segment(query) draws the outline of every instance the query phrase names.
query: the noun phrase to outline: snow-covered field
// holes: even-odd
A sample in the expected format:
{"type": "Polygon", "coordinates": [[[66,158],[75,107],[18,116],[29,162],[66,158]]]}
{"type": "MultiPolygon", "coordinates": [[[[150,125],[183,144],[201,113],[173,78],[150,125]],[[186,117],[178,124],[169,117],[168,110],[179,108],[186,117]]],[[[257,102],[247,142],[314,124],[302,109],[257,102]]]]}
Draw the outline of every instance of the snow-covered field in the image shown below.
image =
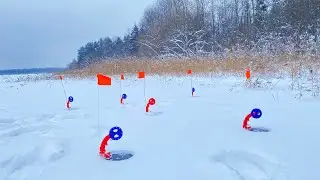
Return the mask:
{"type": "Polygon", "coordinates": [[[0,80],[0,180],[104,180],[108,179],[127,180],[267,180],[320,180],[320,120],[317,114],[320,106],[320,100],[313,98],[294,99],[294,93],[289,90],[287,81],[282,80],[272,90],[244,88],[241,78],[193,78],[197,97],[191,97],[190,80],[186,77],[146,77],[146,97],[154,97],[157,101],[150,115],[145,113],[143,81],[132,77],[125,79],[122,90],[128,95],[125,105],[120,105],[119,77],[115,77],[111,87],[99,87],[100,104],[98,101],[98,88],[95,80],[74,80],[68,79],[64,81],[67,94],[74,97],[71,110],[65,108],[65,97],[60,80],[49,80],[37,82],[13,82],[0,80]],[[113,126],[121,127],[124,133],[122,139],[110,142],[107,148],[110,152],[127,151],[135,155],[129,159],[121,161],[110,161],[102,159],[98,154],[100,142],[113,126]],[[254,108],[260,108],[264,115],[259,119],[251,119],[251,126],[270,128],[271,132],[253,132],[242,130],[242,120],[254,108]],[[98,117],[100,121],[100,129],[98,125],[98,117]]]}

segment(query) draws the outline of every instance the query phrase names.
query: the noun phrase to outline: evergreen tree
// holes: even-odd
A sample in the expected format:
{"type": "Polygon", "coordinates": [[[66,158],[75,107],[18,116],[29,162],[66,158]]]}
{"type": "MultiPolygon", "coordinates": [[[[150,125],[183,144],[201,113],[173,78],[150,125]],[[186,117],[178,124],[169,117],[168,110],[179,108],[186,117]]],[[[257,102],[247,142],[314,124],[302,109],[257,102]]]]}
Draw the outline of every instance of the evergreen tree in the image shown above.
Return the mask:
{"type": "Polygon", "coordinates": [[[113,57],[123,57],[123,51],[124,53],[123,46],[123,42],[121,38],[120,37],[116,37],[114,41],[113,42],[112,48],[113,50],[113,57]]]}
{"type": "Polygon", "coordinates": [[[130,39],[130,35],[128,34],[129,35],[125,35],[123,39],[123,44],[124,56],[127,56],[131,54],[130,47],[131,46],[130,42],[131,44],[130,39]]]}
{"type": "Polygon", "coordinates": [[[139,47],[138,43],[139,29],[137,25],[134,25],[134,26],[131,32],[129,39],[128,47],[129,55],[136,55],[138,51],[139,47]]]}

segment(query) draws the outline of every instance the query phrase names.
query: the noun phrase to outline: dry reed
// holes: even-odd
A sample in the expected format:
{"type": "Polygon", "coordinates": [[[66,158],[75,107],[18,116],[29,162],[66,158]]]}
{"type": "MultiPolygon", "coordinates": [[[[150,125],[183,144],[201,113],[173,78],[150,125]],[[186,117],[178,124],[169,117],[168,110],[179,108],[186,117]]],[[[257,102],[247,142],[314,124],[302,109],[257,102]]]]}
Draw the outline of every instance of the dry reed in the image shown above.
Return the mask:
{"type": "Polygon", "coordinates": [[[79,70],[71,70],[61,73],[65,75],[75,77],[82,78],[94,76],[98,73],[110,75],[129,74],[133,74],[139,71],[144,71],[149,74],[166,75],[185,75],[187,70],[190,69],[197,74],[204,74],[208,73],[215,74],[223,74],[238,75],[243,74],[246,68],[249,67],[254,74],[273,76],[281,76],[285,74],[291,76],[297,76],[302,69],[311,69],[315,72],[320,71],[320,62],[311,59],[307,56],[293,54],[295,55],[282,55],[266,57],[264,56],[245,56],[239,57],[231,55],[223,58],[197,58],[193,59],[189,58],[177,59],[168,59],[170,58],[153,60],[140,58],[134,59],[130,59],[106,60],[106,61],[91,65],[87,68],[79,70]]]}

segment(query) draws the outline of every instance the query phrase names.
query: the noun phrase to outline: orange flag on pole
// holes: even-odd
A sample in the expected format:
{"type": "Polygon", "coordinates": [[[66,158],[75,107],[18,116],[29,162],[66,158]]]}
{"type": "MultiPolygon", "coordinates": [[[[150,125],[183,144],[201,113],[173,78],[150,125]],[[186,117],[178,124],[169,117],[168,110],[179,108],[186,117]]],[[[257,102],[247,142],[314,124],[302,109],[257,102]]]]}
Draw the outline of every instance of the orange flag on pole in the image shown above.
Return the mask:
{"type": "Polygon", "coordinates": [[[120,103],[123,104],[122,101],[122,81],[124,80],[124,76],[122,73],[120,76],[120,103]]]}
{"type": "Polygon", "coordinates": [[[139,72],[138,73],[138,78],[140,79],[144,79],[144,100],[146,104],[146,83],[145,76],[145,72],[141,71],[139,72]]]}
{"type": "Polygon", "coordinates": [[[246,71],[246,79],[249,80],[251,76],[251,73],[249,68],[247,68],[246,71]]]}
{"type": "MultiPolygon", "coordinates": [[[[188,70],[187,71],[187,75],[190,75],[190,79],[191,89],[193,90],[194,88],[193,89],[192,75],[192,70],[190,69],[188,70]]],[[[192,92],[192,97],[193,95],[193,91],[192,92]]]]}
{"type": "Polygon", "coordinates": [[[138,78],[145,78],[145,72],[138,72],[138,78]]]}
{"type": "Polygon", "coordinates": [[[66,101],[68,101],[66,92],[63,82],[63,76],[61,75],[60,74],[59,78],[61,82],[63,89],[66,101]]]}
{"type": "Polygon", "coordinates": [[[99,86],[111,86],[111,81],[112,81],[111,77],[109,77],[100,73],[99,73],[95,76],[97,76],[97,83],[98,87],[97,85],[98,93],[98,134],[100,137],[100,99],[99,86]]]}
{"type": "Polygon", "coordinates": [[[102,74],[98,73],[100,74],[97,74],[97,84],[100,85],[106,85],[111,86],[111,78],[102,74]]]}

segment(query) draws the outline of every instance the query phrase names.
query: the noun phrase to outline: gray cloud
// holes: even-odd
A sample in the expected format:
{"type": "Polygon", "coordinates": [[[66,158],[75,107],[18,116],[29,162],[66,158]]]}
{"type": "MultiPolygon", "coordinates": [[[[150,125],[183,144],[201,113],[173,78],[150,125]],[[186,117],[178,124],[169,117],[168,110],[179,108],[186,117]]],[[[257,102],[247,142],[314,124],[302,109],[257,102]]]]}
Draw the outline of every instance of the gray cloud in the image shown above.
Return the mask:
{"type": "Polygon", "coordinates": [[[144,10],[148,5],[152,4],[154,0],[140,0],[138,1],[128,0],[58,0],[54,1],[50,0],[0,0],[0,69],[43,67],[63,67],[73,59],[76,55],[78,48],[88,42],[106,36],[123,36],[134,24],[139,22],[144,10]]]}

